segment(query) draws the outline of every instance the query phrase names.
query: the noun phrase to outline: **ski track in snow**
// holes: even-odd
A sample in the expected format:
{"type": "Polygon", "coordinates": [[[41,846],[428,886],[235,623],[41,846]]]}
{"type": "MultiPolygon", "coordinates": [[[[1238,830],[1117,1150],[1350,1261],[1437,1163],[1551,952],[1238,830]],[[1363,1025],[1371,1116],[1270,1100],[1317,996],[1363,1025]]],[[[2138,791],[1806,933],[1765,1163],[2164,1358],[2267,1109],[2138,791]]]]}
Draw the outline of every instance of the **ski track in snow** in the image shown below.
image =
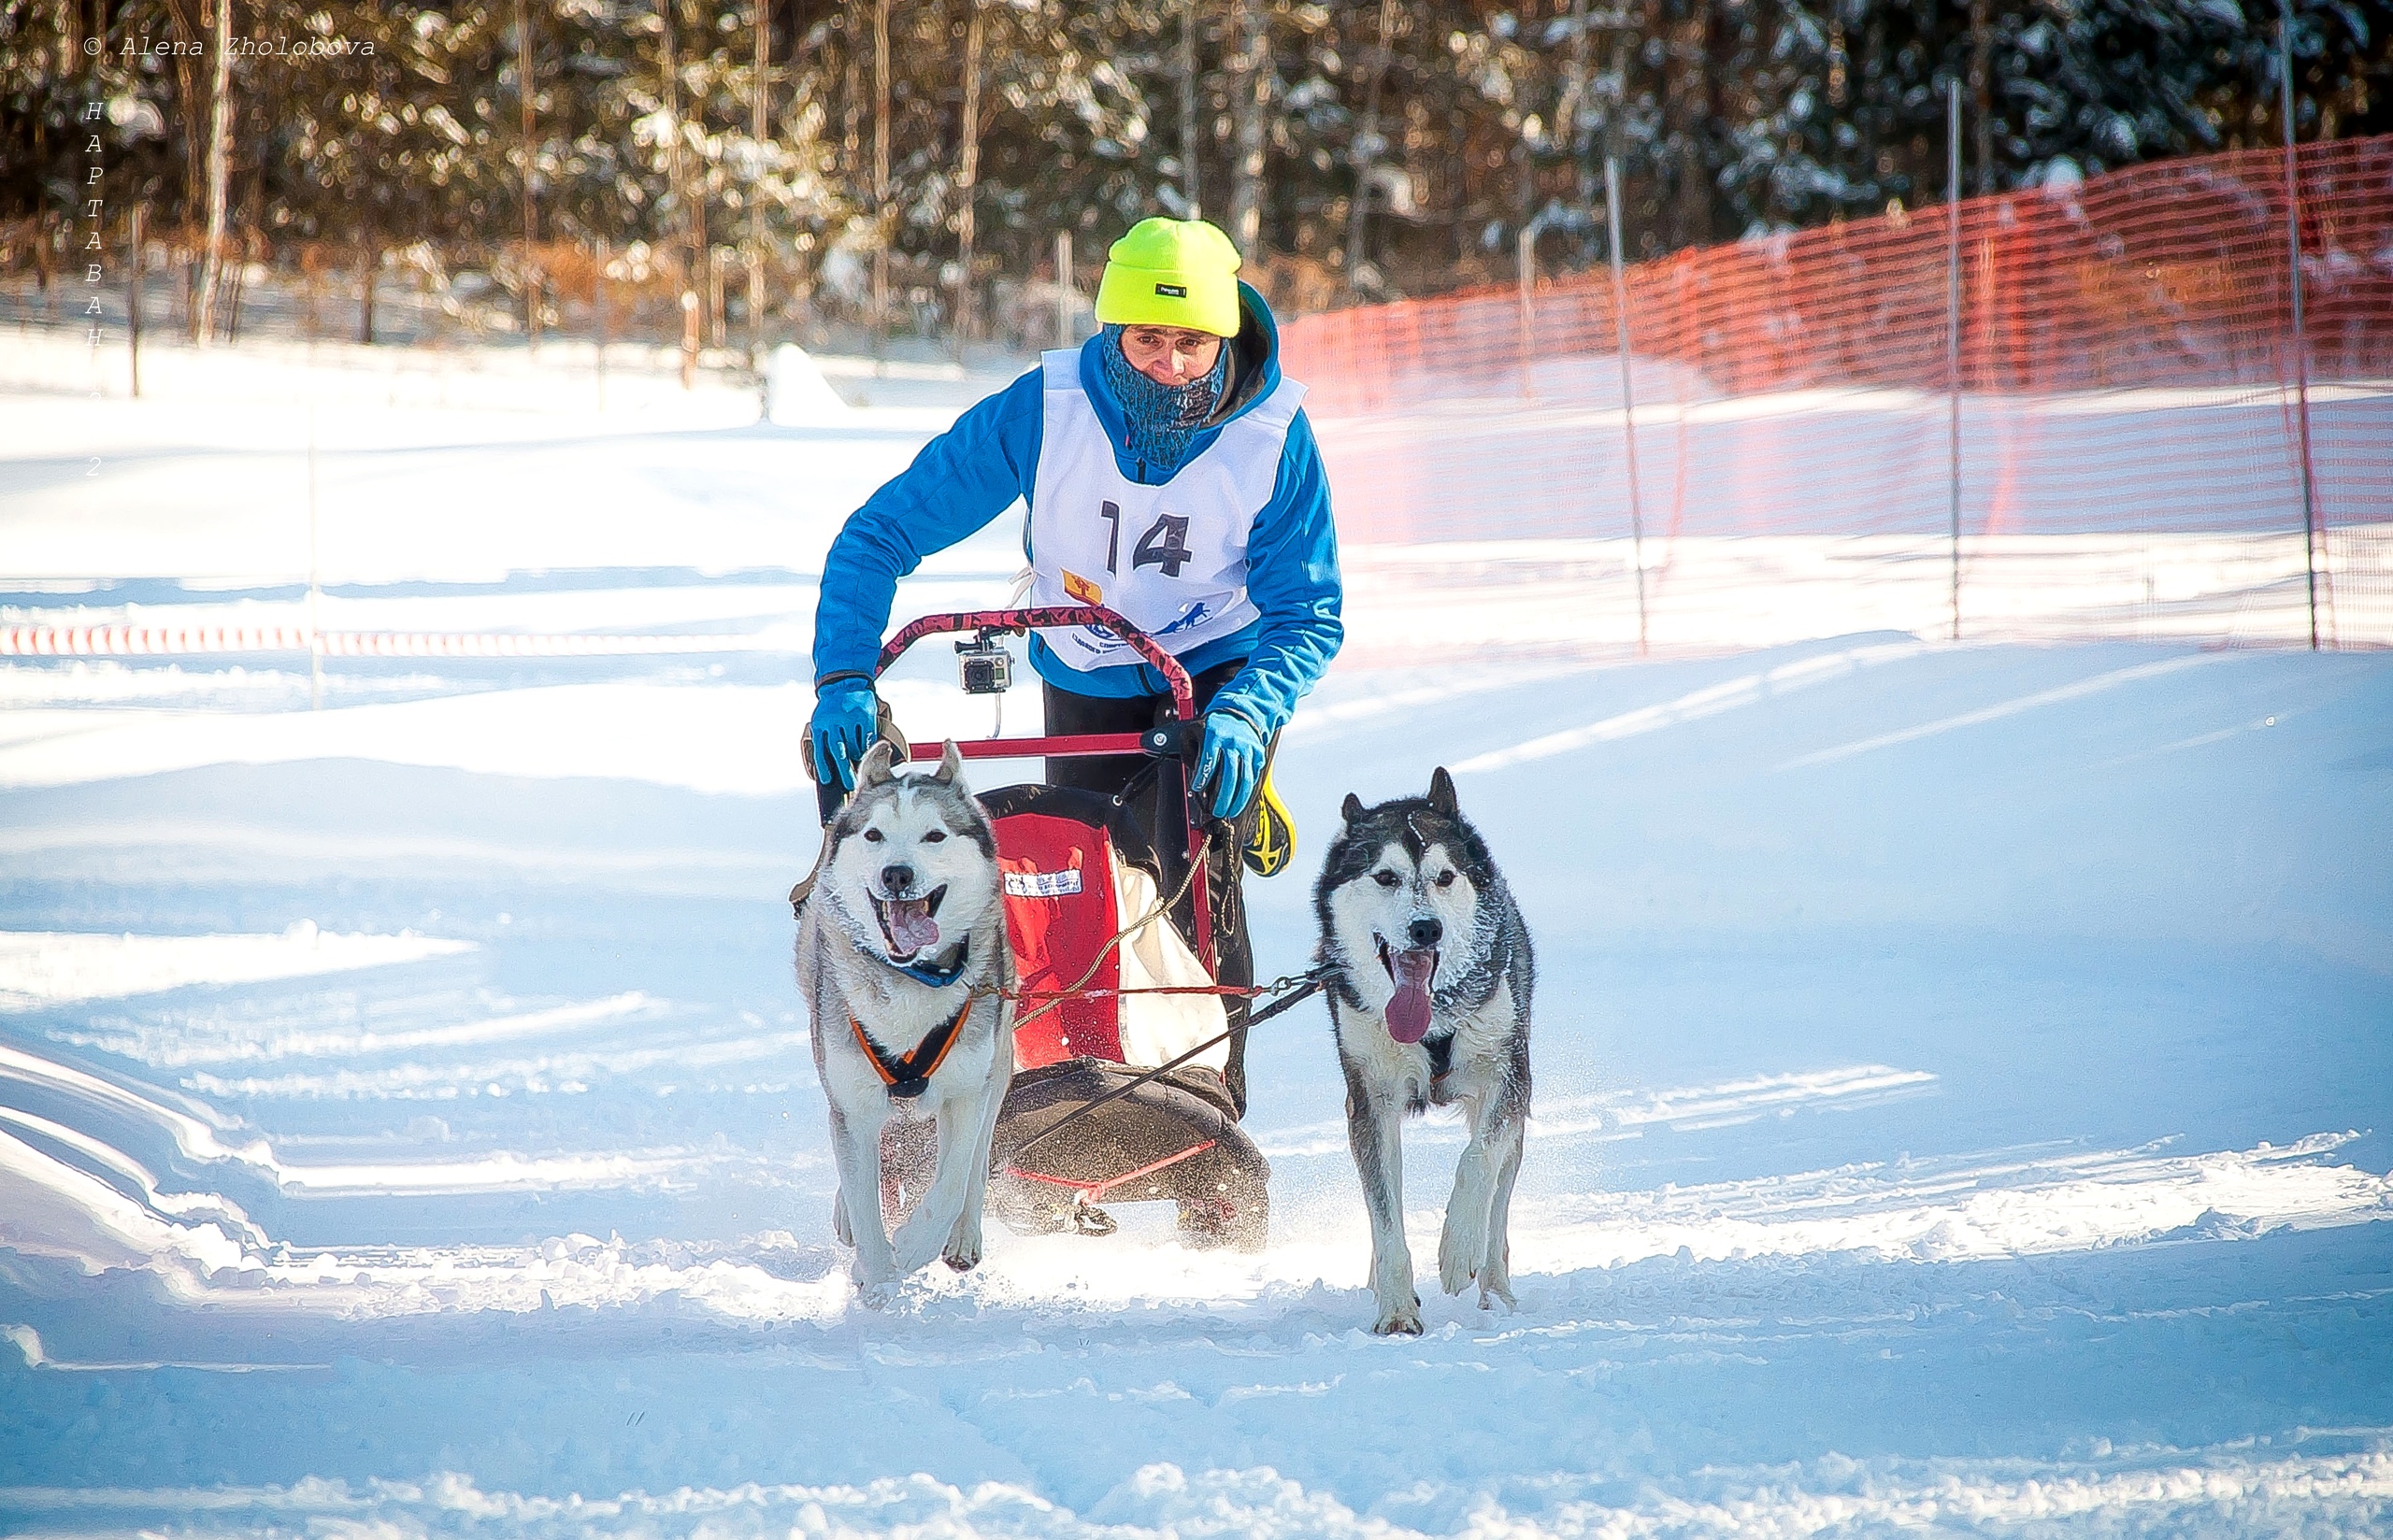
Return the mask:
{"type": "MultiPolygon", "coordinates": [[[[814,853],[810,793],[796,764],[812,578],[837,519],[927,431],[919,406],[827,433],[651,434],[572,463],[534,413],[490,444],[468,415],[415,412],[385,485],[348,481],[323,624],[365,629],[723,632],[719,657],[337,663],[315,712],[304,659],[0,663],[0,1530],[52,1533],[1463,1536],[2385,1533],[2393,1518],[2393,662],[2135,644],[1960,648],[1880,631],[1636,664],[1435,649],[1500,635],[1526,543],[1373,555],[1354,591],[1359,652],[1303,707],[1275,772],[1301,828],[1299,875],[1249,886],[1263,976],[1301,967],[1311,947],[1310,872],[1344,796],[1414,793],[1445,763],[1518,893],[1539,941],[1535,1110],[1512,1227],[1516,1314],[1436,1291],[1439,1219],[1464,1132],[1447,1113],[1408,1124],[1406,1212],[1428,1334],[1371,1339],[1364,1229],[1325,1021],[1308,1007],[1255,1038],[1251,1130],[1274,1164],[1274,1244],[1257,1256],[1192,1252],[1138,1205],[1111,1241],[993,1234],[981,1270],[921,1274],[878,1311],[858,1303],[826,1220],[835,1176],[788,962],[787,881],[814,853]],[[1441,590],[1464,555],[1492,578],[1441,590]]],[[[175,454],[85,484],[13,490],[0,526],[28,569],[6,618],[50,624],[253,624],[295,611],[288,509],[238,492],[282,453],[264,418],[188,482],[222,527],[163,523],[150,500],[175,454]],[[96,532],[152,568],[82,572],[96,532]]],[[[908,583],[911,611],[996,602],[1020,554],[1005,519],[908,583]]],[[[887,690],[915,738],[989,731],[927,647],[887,690]]],[[[1815,635],[1758,586],[1755,635],[1815,635]]],[[[332,407],[328,438],[377,442],[371,411],[332,407]]],[[[1007,730],[1038,731],[1036,692],[1015,692],[1007,730]]]]}

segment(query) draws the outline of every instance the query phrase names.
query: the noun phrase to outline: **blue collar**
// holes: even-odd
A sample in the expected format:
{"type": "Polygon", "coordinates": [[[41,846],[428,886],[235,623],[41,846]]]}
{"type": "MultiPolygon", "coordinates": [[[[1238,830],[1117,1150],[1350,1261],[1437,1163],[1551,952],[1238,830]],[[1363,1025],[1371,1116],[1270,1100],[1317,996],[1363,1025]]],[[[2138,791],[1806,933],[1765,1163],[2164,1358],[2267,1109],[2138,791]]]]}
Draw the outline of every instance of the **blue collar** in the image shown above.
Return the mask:
{"type": "Polygon", "coordinates": [[[892,964],[904,975],[932,988],[942,988],[953,983],[962,976],[969,958],[969,937],[967,933],[958,949],[954,961],[945,968],[939,968],[919,962],[904,965],[892,964]]]}

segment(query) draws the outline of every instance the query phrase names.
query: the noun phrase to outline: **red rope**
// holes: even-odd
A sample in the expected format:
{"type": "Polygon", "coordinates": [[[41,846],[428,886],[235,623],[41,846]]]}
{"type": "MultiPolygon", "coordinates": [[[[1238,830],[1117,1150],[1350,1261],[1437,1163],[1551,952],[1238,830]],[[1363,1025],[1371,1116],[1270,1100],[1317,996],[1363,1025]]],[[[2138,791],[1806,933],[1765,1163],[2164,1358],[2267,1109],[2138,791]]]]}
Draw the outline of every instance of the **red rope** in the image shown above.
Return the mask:
{"type": "Polygon", "coordinates": [[[1255,997],[1268,991],[1261,986],[1208,985],[1204,986],[1168,986],[1116,988],[1093,988],[1075,991],[998,991],[1006,998],[1018,1004],[1041,1003],[1063,999],[1111,997],[1136,995],[1195,995],[1255,997]]]}
{"type": "Polygon", "coordinates": [[[1005,1174],[1017,1178],[1039,1181],[1074,1189],[1084,1202],[1099,1201],[1114,1188],[1178,1163],[1214,1148],[1216,1140],[1207,1139],[1198,1144],[1136,1170],[1103,1181],[1091,1183],[1024,1169],[1010,1165],[1005,1174]]]}

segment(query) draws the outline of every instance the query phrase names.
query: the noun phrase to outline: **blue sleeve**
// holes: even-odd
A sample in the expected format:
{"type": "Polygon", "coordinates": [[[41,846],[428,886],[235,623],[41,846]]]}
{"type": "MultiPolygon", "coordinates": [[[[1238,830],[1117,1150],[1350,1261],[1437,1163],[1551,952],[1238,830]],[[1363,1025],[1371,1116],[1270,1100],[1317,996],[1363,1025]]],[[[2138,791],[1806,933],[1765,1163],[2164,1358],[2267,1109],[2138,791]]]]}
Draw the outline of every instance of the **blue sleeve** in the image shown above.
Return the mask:
{"type": "Polygon", "coordinates": [[[1007,509],[1034,481],[1043,427],[1041,371],[1034,369],[967,410],[950,430],[928,443],[905,471],[883,485],[848,520],[827,553],[820,584],[813,638],[814,677],[846,670],[873,671],[899,579],[914,571],[924,558],[972,535],[1007,509]]]}
{"type": "Polygon", "coordinates": [[[1299,411],[1291,422],[1272,498],[1255,520],[1249,542],[1248,592],[1261,615],[1256,640],[1244,669],[1214,696],[1213,707],[1228,706],[1252,720],[1268,735],[1286,724],[1299,700],[1319,680],[1342,644],[1342,592],[1329,489],[1318,448],[1306,417],[1299,411]]]}

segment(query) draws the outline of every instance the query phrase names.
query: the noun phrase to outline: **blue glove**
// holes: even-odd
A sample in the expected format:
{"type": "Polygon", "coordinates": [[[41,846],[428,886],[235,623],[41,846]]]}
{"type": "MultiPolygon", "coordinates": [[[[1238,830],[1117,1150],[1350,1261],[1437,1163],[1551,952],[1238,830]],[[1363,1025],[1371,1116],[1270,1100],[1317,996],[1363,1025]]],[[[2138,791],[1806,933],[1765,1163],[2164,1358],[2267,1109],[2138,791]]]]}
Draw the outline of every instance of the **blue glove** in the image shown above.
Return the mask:
{"type": "Polygon", "coordinates": [[[810,729],[816,777],[821,784],[853,790],[855,767],[869,749],[877,734],[878,700],[871,683],[864,678],[847,678],[820,689],[810,729]]]}
{"type": "Polygon", "coordinates": [[[1211,810],[1217,819],[1236,819],[1245,808],[1260,781],[1267,757],[1267,746],[1260,731],[1244,718],[1231,711],[1211,713],[1205,720],[1206,728],[1192,790],[1211,784],[1216,788],[1211,810]]]}

